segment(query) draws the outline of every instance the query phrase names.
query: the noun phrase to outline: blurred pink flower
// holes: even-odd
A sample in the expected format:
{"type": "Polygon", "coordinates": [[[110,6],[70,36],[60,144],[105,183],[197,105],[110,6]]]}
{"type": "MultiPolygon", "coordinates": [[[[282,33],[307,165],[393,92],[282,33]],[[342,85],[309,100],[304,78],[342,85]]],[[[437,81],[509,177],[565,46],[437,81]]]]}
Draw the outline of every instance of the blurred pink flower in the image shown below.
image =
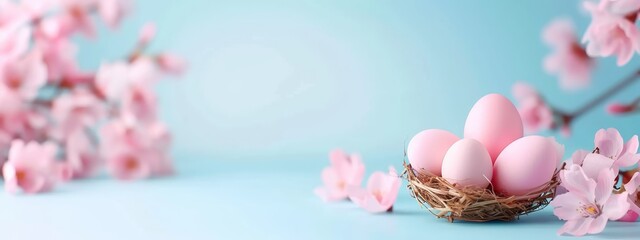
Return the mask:
{"type": "Polygon", "coordinates": [[[30,194],[49,191],[59,182],[63,180],[67,180],[69,176],[68,168],[63,164],[56,162],[55,156],[57,151],[56,146],[52,143],[48,142],[41,145],[35,142],[30,142],[26,144],[21,140],[14,140],[9,153],[9,160],[3,165],[3,174],[5,182],[5,189],[10,192],[15,193],[20,189],[26,193],[30,194]]]}
{"type": "Polygon", "coordinates": [[[145,87],[157,81],[159,76],[155,64],[150,59],[142,57],[131,63],[123,61],[103,64],[98,71],[96,78],[96,84],[98,89],[110,100],[119,100],[132,86],[143,86],[145,87]]]}
{"type": "Polygon", "coordinates": [[[635,104],[626,104],[616,103],[612,103],[607,106],[607,112],[612,115],[617,115],[630,113],[636,111],[637,107],[635,104]]]}
{"type": "Polygon", "coordinates": [[[102,163],[100,156],[97,150],[97,146],[89,138],[89,137],[85,131],[78,130],[66,137],[66,148],[65,152],[66,156],[66,161],[72,172],[72,177],[76,179],[94,176],[102,163]]]}
{"type": "Polygon", "coordinates": [[[106,116],[106,110],[101,101],[94,95],[90,92],[83,89],[75,89],[69,93],[61,95],[54,100],[52,105],[51,114],[56,125],[52,130],[53,136],[62,139],[75,132],[84,130],[85,128],[93,126],[106,116]]]}
{"type": "Polygon", "coordinates": [[[29,28],[19,25],[0,26],[0,64],[17,58],[22,55],[26,52],[28,48],[31,35],[31,31],[29,28]]]}
{"type": "Polygon", "coordinates": [[[638,12],[640,9],[640,0],[601,0],[599,4],[599,8],[604,9],[609,12],[613,14],[622,16],[633,17],[637,16],[638,12]]]}
{"type": "Polygon", "coordinates": [[[133,119],[117,119],[100,128],[100,137],[101,141],[100,146],[102,155],[106,162],[109,173],[118,179],[125,180],[131,180],[156,176],[164,176],[173,173],[173,168],[168,150],[171,140],[171,138],[165,126],[157,122],[140,124],[133,119]]]}
{"type": "Polygon", "coordinates": [[[130,117],[133,117],[142,122],[148,122],[156,120],[157,102],[155,94],[152,90],[145,86],[131,86],[125,93],[122,99],[122,104],[121,109],[123,115],[130,115],[130,117]]]}
{"type": "Polygon", "coordinates": [[[150,156],[143,151],[137,151],[134,149],[125,149],[112,154],[107,160],[107,169],[111,175],[120,180],[134,180],[143,179],[147,178],[151,176],[150,162],[151,162],[150,156]]]}
{"type": "Polygon", "coordinates": [[[394,167],[390,167],[388,174],[381,172],[374,172],[369,178],[366,189],[362,189],[361,187],[352,185],[347,187],[349,198],[356,204],[369,212],[376,213],[388,211],[392,211],[392,209],[397,197],[401,183],[400,179],[394,167]]]}
{"type": "Polygon", "coordinates": [[[77,31],[83,34],[87,37],[92,38],[96,36],[96,28],[91,18],[91,12],[95,5],[94,1],[90,0],[60,0],[60,4],[64,11],[63,11],[57,16],[62,22],[63,20],[65,26],[69,27],[73,32],[77,31]]]}
{"type": "Polygon", "coordinates": [[[603,5],[598,6],[591,2],[585,0],[584,5],[585,9],[591,13],[592,21],[585,33],[583,38],[583,42],[587,43],[587,52],[589,56],[605,57],[614,55],[617,56],[617,65],[622,66],[629,62],[633,56],[634,52],[640,51],[640,33],[635,24],[624,16],[615,15],[602,7],[603,5]]]}
{"type": "Polygon", "coordinates": [[[81,73],[77,64],[75,56],[77,51],[76,46],[67,38],[61,38],[53,40],[49,39],[44,39],[37,37],[35,43],[35,47],[41,50],[43,55],[43,59],[47,67],[49,82],[55,83],[59,83],[64,80],[75,79],[76,76],[81,73]]]}
{"type": "Polygon", "coordinates": [[[151,149],[149,154],[152,155],[150,164],[151,172],[154,176],[166,176],[174,174],[175,170],[168,150],[172,143],[172,137],[167,126],[157,121],[155,122],[148,123],[146,131],[150,139],[153,139],[153,143],[151,145],[151,149]]]}
{"type": "Polygon", "coordinates": [[[41,52],[34,50],[24,56],[16,60],[7,62],[0,71],[0,82],[7,88],[27,100],[31,100],[36,97],[38,91],[46,82],[47,76],[46,67],[43,62],[41,52]]]}
{"type": "Polygon", "coordinates": [[[549,129],[553,126],[553,113],[551,109],[532,86],[519,82],[513,86],[512,91],[516,99],[519,103],[518,110],[521,116],[523,123],[526,132],[531,133],[537,132],[542,130],[549,129]]]}
{"type": "Polygon", "coordinates": [[[544,41],[548,44],[553,47],[566,47],[571,45],[578,41],[576,35],[575,28],[573,24],[570,19],[562,18],[553,20],[550,24],[548,24],[545,28],[542,33],[542,37],[544,41]]]}
{"type": "Polygon", "coordinates": [[[156,28],[154,23],[146,23],[141,29],[139,35],[138,44],[142,45],[146,45],[150,43],[155,37],[156,33],[156,28]]]}
{"type": "Polygon", "coordinates": [[[629,208],[626,194],[612,194],[615,176],[613,171],[605,169],[599,173],[597,181],[587,177],[580,166],[572,164],[569,168],[564,170],[560,175],[562,186],[566,188],[568,192],[557,196],[551,203],[554,208],[554,214],[560,219],[567,221],[560,230],[559,228],[558,234],[562,234],[567,233],[576,236],[582,236],[586,234],[593,234],[601,232],[609,219],[618,219],[625,215],[629,208]]]}
{"type": "Polygon", "coordinates": [[[187,64],[185,60],[175,55],[166,53],[161,54],[156,56],[156,61],[160,69],[165,73],[175,75],[179,75],[183,74],[187,67],[187,64]]]}
{"type": "Polygon", "coordinates": [[[545,41],[554,49],[554,53],[546,57],[544,61],[544,67],[547,72],[551,74],[557,74],[560,80],[561,86],[566,89],[575,89],[587,86],[590,82],[590,76],[594,66],[593,60],[586,54],[585,50],[579,43],[577,39],[574,27],[571,21],[564,19],[557,19],[547,26],[543,34],[545,41]]]}
{"type": "Polygon", "coordinates": [[[132,0],[98,0],[98,11],[100,15],[107,25],[112,28],[116,28],[122,20],[132,9],[132,0]]]}
{"type": "Polygon", "coordinates": [[[360,186],[364,175],[365,167],[361,161],[360,156],[356,154],[348,155],[341,150],[336,150],[330,151],[330,166],[322,170],[322,179],[324,186],[319,187],[314,190],[315,194],[317,195],[325,201],[334,201],[346,199],[348,197],[347,186],[360,186]]]}

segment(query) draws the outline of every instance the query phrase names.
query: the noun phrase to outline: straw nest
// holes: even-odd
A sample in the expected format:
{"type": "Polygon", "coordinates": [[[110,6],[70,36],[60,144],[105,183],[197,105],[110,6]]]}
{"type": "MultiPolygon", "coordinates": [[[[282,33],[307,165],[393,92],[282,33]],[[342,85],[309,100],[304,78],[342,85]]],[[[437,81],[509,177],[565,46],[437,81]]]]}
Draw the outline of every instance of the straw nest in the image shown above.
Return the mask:
{"type": "Polygon", "coordinates": [[[410,164],[404,163],[404,168],[403,177],[408,180],[408,187],[411,194],[421,206],[426,208],[431,213],[438,218],[445,218],[450,222],[457,220],[476,222],[484,222],[497,220],[504,221],[512,221],[517,219],[522,215],[528,214],[542,209],[547,206],[556,195],[556,188],[560,183],[557,170],[549,182],[531,191],[523,196],[504,196],[496,195],[490,186],[484,189],[474,188],[461,188],[450,183],[441,177],[419,173],[412,168],[410,164]]]}

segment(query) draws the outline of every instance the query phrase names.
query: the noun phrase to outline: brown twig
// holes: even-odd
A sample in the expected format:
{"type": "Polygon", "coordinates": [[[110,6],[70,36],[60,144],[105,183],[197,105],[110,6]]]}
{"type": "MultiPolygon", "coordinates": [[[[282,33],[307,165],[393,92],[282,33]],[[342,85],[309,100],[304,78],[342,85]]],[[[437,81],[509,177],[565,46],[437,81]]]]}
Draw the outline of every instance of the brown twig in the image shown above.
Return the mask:
{"type": "MultiPolygon", "coordinates": [[[[619,82],[615,85],[611,87],[595,98],[585,104],[576,110],[572,112],[566,112],[559,109],[555,107],[550,105],[556,122],[555,128],[562,126],[569,126],[572,121],[580,117],[592,109],[601,104],[605,101],[630,85],[640,78],[640,68],[631,74],[624,78],[619,82]]],[[[640,97],[631,102],[636,105],[640,103],[640,97]]]]}

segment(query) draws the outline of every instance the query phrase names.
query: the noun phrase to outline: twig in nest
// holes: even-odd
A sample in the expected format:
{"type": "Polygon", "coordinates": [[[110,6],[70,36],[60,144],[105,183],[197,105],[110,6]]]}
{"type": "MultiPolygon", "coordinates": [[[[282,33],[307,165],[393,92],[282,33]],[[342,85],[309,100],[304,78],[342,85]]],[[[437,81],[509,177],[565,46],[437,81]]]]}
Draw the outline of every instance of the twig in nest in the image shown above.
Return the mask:
{"type": "Polygon", "coordinates": [[[483,222],[496,220],[507,221],[512,221],[518,219],[520,215],[528,214],[542,209],[547,206],[556,194],[556,188],[560,183],[558,175],[560,170],[557,170],[549,182],[537,188],[522,196],[512,196],[506,197],[497,195],[490,189],[482,189],[469,187],[465,188],[461,188],[450,183],[441,177],[419,173],[415,172],[410,164],[404,163],[405,170],[402,175],[408,182],[408,187],[412,195],[420,205],[439,218],[447,218],[450,223],[456,220],[470,221],[475,222],[483,222]]]}

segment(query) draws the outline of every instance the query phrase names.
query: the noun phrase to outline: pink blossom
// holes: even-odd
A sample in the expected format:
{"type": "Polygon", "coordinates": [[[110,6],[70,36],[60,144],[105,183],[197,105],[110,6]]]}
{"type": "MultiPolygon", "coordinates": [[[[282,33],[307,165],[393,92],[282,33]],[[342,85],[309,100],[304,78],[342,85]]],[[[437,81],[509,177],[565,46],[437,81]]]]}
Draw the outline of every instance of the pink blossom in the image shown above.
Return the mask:
{"type": "Polygon", "coordinates": [[[85,128],[93,126],[100,120],[106,116],[106,110],[101,101],[93,94],[83,89],[76,89],[70,93],[61,95],[54,100],[51,112],[53,119],[57,123],[57,127],[54,130],[53,135],[59,138],[64,138],[70,134],[77,131],[81,131],[85,128]]]}
{"type": "Polygon", "coordinates": [[[549,129],[553,126],[553,114],[551,109],[545,102],[534,88],[524,83],[519,83],[514,84],[512,91],[516,99],[519,103],[518,110],[522,118],[525,131],[530,133],[537,132],[542,130],[549,129]]]}
{"type": "Polygon", "coordinates": [[[31,37],[31,31],[29,28],[22,26],[18,24],[14,24],[7,26],[0,26],[0,62],[4,62],[15,59],[24,54],[27,50],[29,45],[29,41],[31,37]]]}
{"type": "Polygon", "coordinates": [[[149,138],[153,139],[153,143],[149,154],[152,155],[150,166],[151,172],[154,176],[166,176],[171,175],[175,173],[175,171],[169,151],[172,141],[172,137],[166,125],[156,121],[156,122],[147,123],[149,124],[146,130],[148,134],[149,138]]]}
{"type": "Polygon", "coordinates": [[[572,157],[572,162],[575,164],[580,165],[587,176],[594,180],[602,169],[611,169],[616,173],[618,173],[619,169],[629,167],[634,165],[640,160],[640,156],[637,153],[639,143],[636,135],[629,139],[626,144],[624,142],[619,132],[615,128],[601,129],[596,133],[594,140],[594,144],[597,150],[596,153],[590,153],[584,150],[579,150],[574,153],[572,157]]]}
{"type": "Polygon", "coordinates": [[[147,178],[151,176],[151,171],[150,167],[151,157],[150,155],[143,151],[135,151],[132,149],[126,149],[117,152],[111,155],[111,157],[107,159],[107,169],[111,175],[120,180],[134,180],[147,178]]]}
{"type": "Polygon", "coordinates": [[[157,81],[158,77],[156,66],[149,58],[138,58],[133,63],[121,62],[107,63],[102,65],[98,71],[96,78],[96,83],[97,87],[108,99],[117,100],[121,98],[130,87],[137,86],[148,86],[157,81]]]}
{"type": "Polygon", "coordinates": [[[47,71],[50,83],[60,84],[64,80],[68,81],[71,80],[76,80],[82,72],[80,71],[75,58],[77,50],[76,46],[67,38],[49,39],[38,37],[35,42],[35,47],[42,51],[44,61],[47,67],[47,71]]]}
{"type": "Polygon", "coordinates": [[[619,167],[628,167],[633,165],[639,161],[640,157],[637,153],[639,142],[637,135],[632,136],[625,144],[618,130],[614,128],[610,128],[608,129],[600,129],[596,134],[594,140],[594,144],[600,154],[610,158],[614,159],[619,167]]]}
{"type": "MultiPolygon", "coordinates": [[[[581,165],[584,172],[587,177],[594,179],[596,179],[599,173],[604,169],[610,169],[614,168],[615,160],[607,157],[603,155],[594,153],[588,153],[585,157],[581,165]]],[[[619,168],[615,168],[614,170],[617,174],[619,168]]]]}
{"type": "Polygon", "coordinates": [[[56,162],[55,156],[57,151],[56,146],[52,143],[48,142],[41,145],[35,142],[30,142],[26,144],[21,140],[14,140],[9,153],[9,160],[3,165],[3,174],[5,182],[5,189],[10,192],[15,193],[20,189],[26,193],[30,194],[49,191],[59,182],[68,178],[68,170],[65,165],[56,162]]]}
{"type": "Polygon", "coordinates": [[[554,53],[546,57],[544,61],[544,66],[546,71],[551,74],[555,74],[559,75],[561,86],[566,89],[575,89],[587,86],[590,82],[590,75],[595,63],[592,60],[586,53],[584,48],[578,42],[573,25],[569,20],[563,19],[558,19],[548,25],[544,32],[544,37],[547,43],[554,48],[554,53]]]}
{"type": "Polygon", "coordinates": [[[116,119],[100,129],[100,138],[102,141],[100,144],[101,152],[106,162],[109,173],[118,179],[125,180],[131,180],[145,178],[153,176],[165,176],[173,173],[173,168],[168,150],[170,144],[171,138],[165,126],[157,122],[141,124],[133,119],[116,119]]]}
{"type": "Polygon", "coordinates": [[[95,37],[96,33],[96,28],[91,18],[91,10],[94,6],[94,1],[80,0],[61,0],[60,2],[64,10],[60,15],[56,16],[60,18],[66,23],[65,25],[70,27],[74,32],[78,31],[82,33],[86,36],[91,38],[95,37]]]}
{"type": "Polygon", "coordinates": [[[630,14],[635,17],[640,9],[640,0],[601,0],[598,6],[601,9],[603,9],[613,14],[621,16],[627,16],[631,17],[630,14]]]}
{"type": "Polygon", "coordinates": [[[616,15],[588,1],[584,3],[585,9],[591,13],[592,19],[591,23],[585,33],[583,38],[583,42],[587,43],[587,52],[589,56],[605,57],[614,55],[617,56],[617,65],[622,66],[629,62],[635,52],[640,51],[640,33],[635,24],[624,16],[616,15]]]}
{"type": "Polygon", "coordinates": [[[116,28],[125,16],[131,11],[132,7],[131,0],[98,0],[98,11],[100,15],[107,25],[112,28],[116,28]]]}
{"type": "MultiPolygon", "coordinates": [[[[630,205],[630,211],[632,211],[636,213],[635,218],[636,220],[639,213],[640,215],[640,173],[635,173],[629,181],[624,186],[626,192],[628,196],[628,201],[630,205]]],[[[620,220],[622,221],[629,220],[633,219],[633,214],[626,214],[632,216],[624,216],[627,218],[620,220]]]]}
{"type": "Polygon", "coordinates": [[[183,74],[187,67],[187,64],[185,60],[175,55],[167,53],[166,53],[161,54],[156,56],[156,61],[160,69],[165,73],[173,75],[179,75],[183,74]]]}
{"type": "Polygon", "coordinates": [[[358,186],[348,186],[347,189],[349,197],[354,203],[366,210],[373,213],[376,213],[388,211],[392,211],[392,209],[397,197],[401,183],[400,179],[397,174],[396,169],[390,166],[388,175],[382,172],[374,172],[369,178],[366,189],[363,189],[358,186]]]}
{"type": "Polygon", "coordinates": [[[314,190],[315,194],[317,195],[325,201],[334,201],[346,199],[348,197],[347,186],[360,186],[363,178],[365,169],[364,165],[361,161],[360,156],[356,154],[348,155],[341,150],[332,150],[329,155],[331,164],[322,171],[322,179],[324,186],[319,187],[314,190]]]}
{"type": "Polygon", "coordinates": [[[575,28],[573,24],[570,19],[563,18],[559,18],[554,20],[544,28],[542,35],[543,40],[552,47],[563,48],[570,46],[578,41],[576,35],[575,28]]]}
{"type": "Polygon", "coordinates": [[[591,154],[591,152],[584,150],[576,150],[572,155],[570,159],[573,164],[576,164],[581,166],[583,164],[584,160],[587,156],[587,155],[591,154]]]}
{"type": "Polygon", "coordinates": [[[66,149],[65,151],[67,164],[71,168],[73,178],[86,178],[95,175],[102,162],[96,146],[89,138],[85,132],[78,130],[71,134],[66,139],[66,149]]]}
{"type": "Polygon", "coordinates": [[[121,109],[123,115],[129,115],[143,122],[154,121],[156,117],[157,107],[157,102],[155,94],[152,90],[145,86],[131,86],[125,93],[122,99],[122,105],[121,109]]]}
{"type": "Polygon", "coordinates": [[[630,113],[636,111],[637,107],[635,104],[626,104],[616,103],[612,103],[607,106],[607,112],[612,115],[617,115],[630,113]]]}
{"type": "Polygon", "coordinates": [[[586,176],[581,167],[577,165],[572,165],[567,169],[563,170],[560,176],[562,184],[569,192],[557,196],[551,203],[554,208],[554,214],[560,219],[567,221],[560,230],[559,228],[558,234],[567,233],[576,236],[582,236],[586,234],[593,234],[601,232],[609,219],[618,219],[626,214],[629,207],[626,194],[612,194],[614,184],[615,174],[613,171],[605,169],[598,174],[597,181],[586,176]]]}
{"type": "Polygon", "coordinates": [[[8,89],[15,92],[19,95],[28,100],[32,99],[37,95],[38,91],[46,82],[47,77],[46,68],[43,62],[41,53],[35,50],[22,57],[14,61],[7,62],[2,68],[0,76],[0,81],[8,89]]]}
{"type": "Polygon", "coordinates": [[[29,18],[30,16],[24,7],[24,4],[6,0],[0,0],[0,28],[5,28],[9,26],[17,26],[22,25],[30,20],[29,18]]]}
{"type": "Polygon", "coordinates": [[[138,44],[141,45],[146,45],[150,43],[155,37],[156,33],[156,29],[155,24],[151,23],[146,23],[142,28],[140,31],[139,35],[138,44]]]}

